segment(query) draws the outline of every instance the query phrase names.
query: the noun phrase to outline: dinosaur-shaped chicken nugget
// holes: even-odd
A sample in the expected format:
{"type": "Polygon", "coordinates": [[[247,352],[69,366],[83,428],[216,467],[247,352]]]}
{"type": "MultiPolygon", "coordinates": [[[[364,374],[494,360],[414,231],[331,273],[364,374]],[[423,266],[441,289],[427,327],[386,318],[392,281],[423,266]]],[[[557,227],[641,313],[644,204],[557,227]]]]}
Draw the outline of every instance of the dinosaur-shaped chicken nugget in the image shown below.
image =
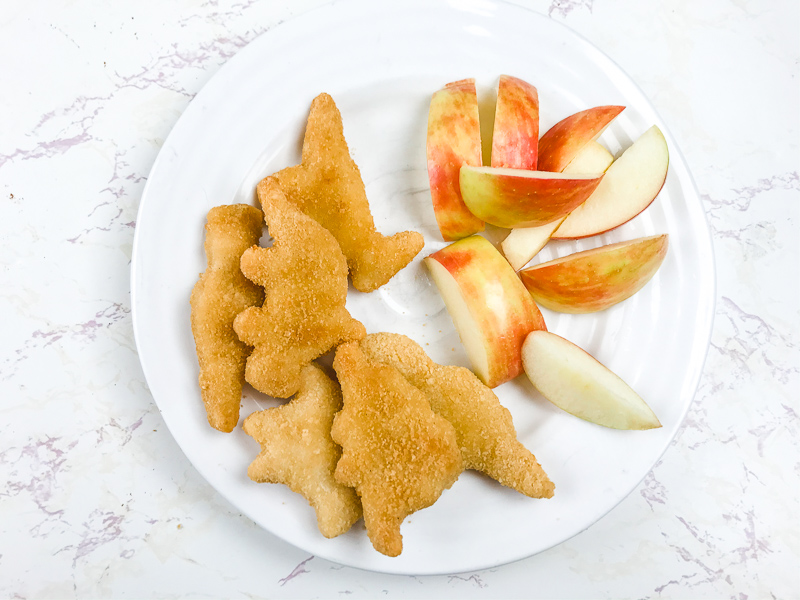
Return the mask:
{"type": "Polygon", "coordinates": [[[305,214],[315,219],[334,235],[346,257],[354,287],[361,292],[370,292],[383,285],[411,261],[425,244],[420,233],[408,231],[386,237],[376,231],[359,168],[352,159],[344,136],[341,115],[332,98],[323,92],[313,100],[307,123],[302,152],[302,163],[274,173],[288,199],[305,214]]]}
{"type": "Polygon", "coordinates": [[[501,483],[533,498],[549,498],[553,496],[554,486],[533,455],[517,438],[511,415],[500,403],[496,395],[466,368],[440,365],[431,360],[419,345],[405,336],[389,333],[369,334],[359,345],[369,360],[396,368],[409,382],[425,394],[433,410],[451,423],[455,429],[466,468],[481,471],[501,483]]]}
{"type": "Polygon", "coordinates": [[[306,498],[315,511],[320,532],[326,537],[331,538],[346,532],[361,515],[361,507],[356,491],[335,481],[333,473],[342,450],[331,438],[330,429],[335,414],[342,407],[342,395],[338,385],[318,367],[312,364],[305,367],[301,373],[301,384],[297,396],[285,405],[253,413],[244,421],[243,430],[261,445],[261,452],[248,468],[248,476],[256,482],[283,483],[306,498]]]}
{"type": "Polygon", "coordinates": [[[234,321],[234,329],[242,341],[255,347],[246,364],[245,379],[255,388],[274,397],[287,398],[298,390],[302,368],[340,343],[362,339],[365,334],[364,326],[350,315],[345,306],[348,285],[346,261],[334,237],[313,219],[301,213],[288,202],[274,178],[266,178],[259,183],[258,190],[270,234],[275,241],[271,248],[252,247],[243,253],[240,263],[241,270],[250,280],[265,288],[266,294],[263,306],[250,308],[239,314],[234,321]]]}
{"type": "Polygon", "coordinates": [[[356,342],[339,346],[334,361],[334,366],[342,388],[344,406],[334,419],[331,436],[344,450],[335,472],[336,480],[345,485],[354,487],[361,498],[367,533],[375,549],[388,556],[398,556],[402,550],[401,524],[405,517],[434,503],[444,491],[454,483],[464,468],[454,429],[444,418],[435,414],[425,396],[405,379],[395,368],[368,361],[356,342]]]}
{"type": "Polygon", "coordinates": [[[261,304],[264,298],[264,290],[244,277],[239,268],[240,257],[245,250],[258,242],[263,230],[262,212],[256,208],[246,205],[231,205],[212,208],[207,215],[205,246],[208,267],[194,287],[190,296],[192,330],[195,341],[200,369],[199,382],[209,424],[220,431],[231,432],[238,422],[246,359],[251,349],[237,337],[232,326],[237,314],[249,307],[261,304]]]}

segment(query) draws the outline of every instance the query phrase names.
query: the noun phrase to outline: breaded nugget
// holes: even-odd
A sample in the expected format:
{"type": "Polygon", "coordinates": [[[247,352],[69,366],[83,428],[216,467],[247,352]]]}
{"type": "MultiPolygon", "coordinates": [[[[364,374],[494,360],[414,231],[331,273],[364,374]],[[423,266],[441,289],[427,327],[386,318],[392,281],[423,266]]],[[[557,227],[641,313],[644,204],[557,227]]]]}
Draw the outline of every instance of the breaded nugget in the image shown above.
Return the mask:
{"type": "Polygon", "coordinates": [[[365,523],[369,537],[376,550],[388,556],[398,556],[402,550],[401,524],[407,516],[434,503],[443,491],[454,483],[464,467],[453,426],[431,410],[428,399],[393,367],[368,362],[356,342],[339,346],[333,363],[343,392],[344,406],[334,419],[331,436],[344,450],[335,472],[336,480],[345,485],[354,487],[361,498],[365,523]]]}
{"type": "Polygon", "coordinates": [[[248,475],[253,481],[285,484],[306,498],[315,511],[320,532],[327,538],[335,537],[347,531],[361,517],[361,505],[355,490],[335,481],[333,473],[341,454],[341,448],[332,440],[330,431],[334,416],[342,407],[342,396],[339,386],[316,365],[312,364],[302,369],[300,388],[295,398],[285,405],[253,413],[244,421],[243,430],[261,445],[261,452],[248,468],[248,475]]]}
{"type": "Polygon", "coordinates": [[[424,245],[423,235],[412,231],[401,232],[389,237],[384,236],[376,230],[359,169],[351,157],[344,137],[341,115],[332,98],[323,92],[313,100],[305,132],[301,164],[284,169],[275,174],[289,200],[300,210],[316,220],[332,233],[339,243],[346,258],[354,287],[363,292],[373,291],[387,282],[400,270],[408,264],[424,245]]]}
{"type": "Polygon", "coordinates": [[[231,432],[238,422],[246,358],[252,349],[239,340],[233,329],[233,321],[237,314],[249,307],[261,304],[264,298],[263,289],[249,281],[240,271],[239,262],[243,252],[258,241],[263,231],[262,212],[256,208],[246,205],[231,205],[212,208],[207,215],[205,249],[208,264],[207,268],[193,288],[190,299],[192,329],[200,367],[199,382],[209,424],[217,430],[231,432]]]}
{"type": "Polygon", "coordinates": [[[242,341],[255,347],[246,364],[245,379],[256,389],[274,397],[288,398],[299,389],[301,369],[342,342],[362,339],[365,334],[364,326],[350,315],[345,306],[348,287],[346,261],[334,237],[313,219],[301,213],[288,202],[274,179],[266,178],[260,182],[258,187],[269,231],[275,243],[269,248],[253,247],[244,252],[240,262],[241,270],[250,280],[266,289],[266,296],[262,307],[249,308],[238,315],[234,321],[234,329],[242,341]]]}
{"type": "Polygon", "coordinates": [[[466,468],[481,471],[502,484],[533,498],[549,498],[553,496],[554,486],[533,455],[517,438],[511,415],[500,403],[496,395],[466,368],[440,365],[432,361],[418,344],[405,336],[389,333],[369,334],[359,345],[368,360],[395,367],[408,381],[426,395],[433,410],[446,419],[454,426],[466,468]]]}

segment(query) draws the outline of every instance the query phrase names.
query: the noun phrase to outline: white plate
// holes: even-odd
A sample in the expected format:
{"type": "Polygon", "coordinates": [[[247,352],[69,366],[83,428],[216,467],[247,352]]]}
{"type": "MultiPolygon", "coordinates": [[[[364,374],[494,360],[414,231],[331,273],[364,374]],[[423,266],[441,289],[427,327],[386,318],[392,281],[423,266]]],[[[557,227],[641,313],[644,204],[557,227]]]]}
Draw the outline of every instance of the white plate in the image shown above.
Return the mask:
{"type": "MultiPolygon", "coordinates": [[[[567,28],[521,7],[485,1],[457,3],[423,0],[388,3],[354,0],[333,3],[287,22],[258,38],[225,65],[189,105],[166,141],[150,175],[138,215],[132,269],[132,305],[137,346],[147,382],[169,429],[194,466],[220,494],[266,529],[310,553],[343,564],[391,573],[428,574],[468,571],[503,564],[548,549],[592,525],[635,488],[666,449],[684,417],[696,389],[710,335],[713,310],[714,276],[710,237],[697,191],[673,138],[640,89],[607,57],[567,28]],[[644,397],[664,424],[660,430],[626,433],[595,426],[561,412],[537,395],[524,376],[495,390],[512,413],[521,440],[534,452],[557,486],[553,500],[532,500],[469,471],[435,505],[408,518],[403,526],[404,550],[399,558],[386,558],[372,549],[361,523],[341,537],[328,541],[318,533],[312,508],[284,486],[252,483],[245,473],[259,446],[239,429],[226,435],[208,427],[197,387],[198,368],[189,323],[189,293],[205,263],[202,247],[205,214],[213,205],[254,201],[254,186],[260,177],[297,161],[310,100],[324,90],[332,95],[340,108],[352,154],[362,170],[378,228],[386,234],[409,228],[422,232],[428,244],[419,257],[385,287],[369,295],[351,292],[347,306],[369,331],[394,331],[412,336],[439,362],[468,365],[444,306],[420,264],[420,258],[443,246],[432,211],[425,164],[426,119],[430,95],[448,81],[475,76],[481,94],[490,93],[501,73],[516,75],[539,87],[542,132],[571,112],[602,104],[622,104],[628,107],[601,139],[615,154],[654,123],[664,131],[672,154],[666,185],[655,203],[632,222],[608,234],[579,242],[564,242],[545,249],[541,258],[640,236],[668,231],[671,243],[667,259],[651,283],[633,298],[601,314],[572,316],[545,312],[548,328],[582,346],[616,372],[644,397]]],[[[250,391],[243,404],[242,417],[272,403],[250,391]]]]}

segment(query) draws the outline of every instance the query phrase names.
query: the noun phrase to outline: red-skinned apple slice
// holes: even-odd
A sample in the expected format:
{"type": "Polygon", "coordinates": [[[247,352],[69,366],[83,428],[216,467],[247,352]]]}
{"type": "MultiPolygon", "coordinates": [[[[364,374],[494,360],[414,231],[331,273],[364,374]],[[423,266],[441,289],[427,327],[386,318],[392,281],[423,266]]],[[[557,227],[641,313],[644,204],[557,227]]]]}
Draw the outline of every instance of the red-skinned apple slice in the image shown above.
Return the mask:
{"type": "Polygon", "coordinates": [[[564,221],[553,235],[553,239],[575,239],[603,233],[624,224],[639,214],[649,206],[657,196],[665,183],[669,162],[669,152],[665,138],[657,126],[653,126],[634,142],[608,169],[601,183],[587,201],[573,211],[564,221]]]}
{"type": "Polygon", "coordinates": [[[534,266],[519,272],[521,280],[538,304],[552,310],[565,313],[588,313],[604,310],[630,297],[637,292],[653,277],[667,255],[668,235],[664,234],[604,246],[576,253],[534,266]]]}
{"type": "MultiPolygon", "coordinates": [[[[519,270],[526,264],[544,247],[563,220],[563,218],[550,223],[536,227],[523,227],[513,229],[501,244],[503,252],[507,259],[515,270],[519,270]]],[[[613,162],[613,156],[605,147],[593,141],[585,145],[576,157],[564,169],[563,173],[603,173],[613,162]]]]}
{"type": "Polygon", "coordinates": [[[443,299],[477,376],[489,387],[494,387],[515,377],[522,372],[521,347],[527,335],[533,330],[546,328],[541,312],[509,264],[488,240],[480,236],[472,236],[454,243],[423,259],[443,299]]]}
{"type": "Polygon", "coordinates": [[[427,163],[434,213],[441,233],[445,241],[453,241],[484,230],[484,223],[469,211],[462,200],[459,182],[459,170],[463,164],[478,166],[482,164],[481,142],[477,96],[474,78],[450,83],[433,95],[430,105],[427,134],[427,163]]]}
{"type": "Polygon", "coordinates": [[[463,201],[469,210],[479,219],[497,226],[507,228],[544,225],[565,216],[582,203],[592,194],[602,179],[603,174],[568,174],[489,167],[465,166],[461,167],[460,184],[463,201]]]}
{"type": "Polygon", "coordinates": [[[614,119],[626,108],[622,106],[599,106],[576,113],[564,119],[549,129],[539,141],[539,159],[538,170],[561,172],[578,154],[586,144],[597,139],[614,119]]]}
{"type": "Polygon", "coordinates": [[[552,403],[569,413],[590,422],[610,428],[620,429],[641,430],[661,427],[659,420],[650,407],[624,381],[593,357],[571,342],[557,335],[544,331],[533,331],[525,340],[522,350],[522,358],[526,375],[537,390],[552,403]]]}
{"type": "Polygon", "coordinates": [[[533,170],[537,170],[539,131],[539,102],[537,89],[532,85],[518,78],[502,74],[499,81],[492,139],[491,166],[533,170]]]}

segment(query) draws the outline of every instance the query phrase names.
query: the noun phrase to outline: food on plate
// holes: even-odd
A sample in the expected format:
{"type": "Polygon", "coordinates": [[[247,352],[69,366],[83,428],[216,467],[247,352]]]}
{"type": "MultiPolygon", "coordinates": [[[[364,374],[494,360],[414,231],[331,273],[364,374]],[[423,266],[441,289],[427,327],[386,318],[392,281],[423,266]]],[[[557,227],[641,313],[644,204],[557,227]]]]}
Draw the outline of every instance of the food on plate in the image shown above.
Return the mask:
{"type": "Polygon", "coordinates": [[[470,211],[485,222],[503,228],[526,227],[544,225],[565,216],[585,201],[596,190],[604,174],[570,174],[502,168],[462,166],[460,173],[460,184],[463,201],[470,211]]]}
{"type": "Polygon", "coordinates": [[[491,148],[491,167],[537,170],[539,131],[539,101],[537,89],[532,85],[518,78],[502,74],[499,79],[491,148]]]}
{"type": "Polygon", "coordinates": [[[346,259],[354,287],[361,292],[371,292],[389,281],[397,272],[408,264],[425,244],[421,234],[409,230],[386,237],[376,230],[359,169],[351,157],[344,135],[341,115],[330,95],[322,93],[312,101],[303,143],[301,164],[286,168],[274,174],[289,201],[300,211],[318,222],[333,235],[346,259]]]}
{"type": "MultiPolygon", "coordinates": [[[[522,227],[513,229],[501,244],[503,253],[514,269],[519,270],[533,258],[547,243],[553,234],[566,217],[566,216],[550,223],[535,227],[522,227]]],[[[562,172],[567,173],[604,173],[614,160],[613,155],[599,143],[593,141],[586,144],[573,160],[568,164],[562,172]]]]}
{"type": "Polygon", "coordinates": [[[666,180],[669,162],[669,153],[667,143],[660,129],[654,125],[643,134],[612,163],[600,184],[586,202],[577,208],[566,218],[553,235],[553,239],[568,239],[581,238],[606,232],[627,222],[645,210],[657,197],[666,180]]]}
{"type": "Polygon", "coordinates": [[[243,425],[244,431],[260,444],[261,452],[248,468],[248,475],[253,481],[285,484],[306,498],[315,511],[320,532],[327,538],[335,537],[347,531],[361,517],[361,505],[355,490],[336,482],[334,472],[342,450],[331,438],[330,430],[334,416],[342,407],[342,397],[340,387],[313,363],[302,368],[299,392],[290,402],[282,406],[256,412],[247,417],[243,425]]]}
{"type": "Polygon", "coordinates": [[[501,405],[496,395],[465,367],[442,366],[432,361],[417,343],[403,335],[388,333],[368,334],[359,344],[368,360],[395,368],[414,386],[425,394],[434,412],[448,420],[455,429],[465,468],[480,471],[504,485],[533,498],[551,498],[555,487],[532,453],[518,440],[510,412],[501,405]]]}
{"type": "Polygon", "coordinates": [[[338,347],[333,365],[341,385],[344,401],[342,410],[335,416],[331,432],[332,438],[342,447],[343,452],[335,471],[336,480],[346,486],[354,487],[361,499],[367,533],[375,549],[388,556],[398,556],[402,550],[401,524],[407,516],[433,504],[445,489],[450,488],[464,468],[454,428],[447,420],[433,412],[425,395],[405,379],[396,368],[368,361],[356,343],[347,343],[338,347]]]}
{"type": "Polygon", "coordinates": [[[667,253],[668,235],[662,234],[608,245],[572,254],[533,266],[519,272],[520,279],[539,305],[552,310],[567,313],[588,313],[604,310],[630,297],[641,289],[653,276],[661,265],[667,253]]]}
{"type": "Polygon", "coordinates": [[[570,115],[550,128],[539,141],[539,158],[538,169],[544,171],[561,172],[586,144],[597,139],[614,119],[624,110],[625,106],[598,106],[570,115]]]}
{"type": "Polygon", "coordinates": [[[267,290],[263,306],[247,308],[234,319],[234,329],[241,340],[254,348],[247,360],[245,378],[257,390],[278,398],[287,398],[299,390],[301,369],[340,343],[360,339],[366,334],[364,326],[350,315],[345,306],[348,287],[346,261],[334,237],[315,220],[299,211],[284,195],[276,180],[268,177],[259,183],[257,191],[274,244],[271,248],[251,247],[241,256],[240,267],[246,277],[267,290]]]}
{"type": "Polygon", "coordinates": [[[541,312],[533,299],[509,264],[488,240],[480,236],[472,236],[454,243],[428,256],[424,261],[443,299],[476,374],[483,383],[494,388],[522,373],[521,346],[526,336],[533,330],[546,328],[541,312]]]}
{"type": "Polygon", "coordinates": [[[550,332],[534,331],[528,337],[523,345],[522,354],[525,371],[532,384],[546,399],[567,412],[590,422],[610,428],[643,430],[661,427],[659,420],[650,408],[624,381],[589,354],[571,342],[550,332]]]}
{"type": "Polygon", "coordinates": [[[474,79],[465,79],[447,84],[433,95],[430,104],[427,133],[427,164],[434,214],[444,241],[453,241],[484,230],[484,223],[469,211],[462,200],[459,182],[459,171],[462,165],[480,166],[482,162],[481,138],[477,94],[474,79]]]}
{"type": "Polygon", "coordinates": [[[604,173],[614,161],[614,156],[606,148],[596,141],[591,141],[586,144],[568,164],[562,171],[564,173],[604,173]]]}
{"type": "Polygon", "coordinates": [[[233,321],[237,314],[247,308],[262,303],[264,296],[262,288],[249,281],[239,270],[240,257],[247,248],[258,242],[263,230],[262,212],[256,208],[245,204],[213,207],[207,215],[205,246],[208,266],[193,288],[190,299],[192,332],[194,337],[200,370],[199,384],[209,424],[220,431],[231,432],[238,422],[246,359],[251,349],[236,336],[233,327],[233,321]]]}

